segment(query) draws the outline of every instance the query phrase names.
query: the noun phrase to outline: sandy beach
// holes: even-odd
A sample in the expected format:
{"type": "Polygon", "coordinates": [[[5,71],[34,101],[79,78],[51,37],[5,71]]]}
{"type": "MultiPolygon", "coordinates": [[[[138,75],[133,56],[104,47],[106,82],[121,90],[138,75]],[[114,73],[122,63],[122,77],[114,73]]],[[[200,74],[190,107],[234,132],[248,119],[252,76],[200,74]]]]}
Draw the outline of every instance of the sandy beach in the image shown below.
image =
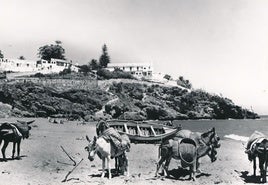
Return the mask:
{"type": "MultiPolygon", "coordinates": [[[[184,185],[191,184],[244,184],[247,182],[254,183],[258,183],[258,179],[252,178],[252,165],[248,160],[244,152],[242,142],[226,139],[221,140],[221,147],[218,151],[218,160],[212,164],[207,156],[201,159],[201,167],[202,173],[197,175],[197,181],[195,182],[188,180],[187,170],[178,169],[179,161],[172,160],[169,168],[171,177],[166,179],[154,177],[158,155],[158,145],[146,144],[132,144],[130,152],[128,153],[130,174],[129,177],[121,176],[114,176],[110,181],[106,178],[100,179],[101,161],[96,155],[95,161],[91,162],[87,159],[87,152],[83,149],[87,144],[85,137],[86,133],[91,139],[95,134],[95,126],[93,122],[86,125],[77,125],[77,122],[66,122],[63,124],[56,124],[50,123],[45,119],[36,119],[35,123],[33,123],[30,138],[22,141],[21,150],[22,160],[8,160],[8,162],[0,162],[0,184],[7,185],[11,185],[18,184],[22,185],[69,184],[91,184],[95,185],[106,184],[131,184],[135,185],[150,184],[180,184],[184,185]],[[83,159],[82,163],[70,175],[67,182],[61,182],[69,171],[73,169],[72,162],[62,150],[61,146],[78,162],[83,159]]],[[[7,148],[6,154],[9,159],[11,157],[12,143],[7,148]]],[[[17,119],[8,119],[12,121],[17,119]]],[[[111,166],[114,167],[114,161],[111,166]]]]}

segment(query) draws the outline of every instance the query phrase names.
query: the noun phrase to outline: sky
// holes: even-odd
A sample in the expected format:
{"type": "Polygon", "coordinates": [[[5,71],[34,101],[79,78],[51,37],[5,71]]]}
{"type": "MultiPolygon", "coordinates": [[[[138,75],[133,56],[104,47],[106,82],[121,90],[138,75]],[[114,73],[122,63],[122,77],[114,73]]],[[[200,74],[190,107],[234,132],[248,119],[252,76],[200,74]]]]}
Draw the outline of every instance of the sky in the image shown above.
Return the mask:
{"type": "Polygon", "coordinates": [[[195,89],[200,89],[229,98],[236,104],[244,108],[251,109],[259,114],[268,114],[268,1],[262,0],[124,0],[0,0],[0,49],[6,58],[16,58],[22,55],[31,60],[37,59],[38,48],[47,44],[52,44],[56,40],[61,40],[66,51],[66,57],[81,64],[86,64],[93,58],[98,59],[101,53],[104,42],[107,46],[112,63],[124,62],[140,62],[153,63],[154,71],[166,74],[171,74],[175,79],[182,76],[190,81],[195,89]]]}

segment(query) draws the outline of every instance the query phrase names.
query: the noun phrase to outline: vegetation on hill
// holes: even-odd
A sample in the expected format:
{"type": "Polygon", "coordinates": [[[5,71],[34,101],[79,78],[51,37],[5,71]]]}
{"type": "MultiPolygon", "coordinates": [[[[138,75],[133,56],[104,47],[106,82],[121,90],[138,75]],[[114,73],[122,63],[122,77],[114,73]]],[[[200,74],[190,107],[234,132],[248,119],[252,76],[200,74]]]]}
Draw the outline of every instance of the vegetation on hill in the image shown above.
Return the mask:
{"type": "Polygon", "coordinates": [[[129,83],[121,81],[122,82],[107,83],[105,87],[88,90],[80,90],[74,89],[66,91],[59,91],[42,85],[38,85],[31,82],[22,83],[4,84],[0,85],[0,100],[4,105],[9,104],[12,108],[9,114],[31,117],[43,117],[59,115],[76,119],[79,118],[87,119],[96,119],[96,113],[104,111],[103,115],[109,118],[141,120],[148,119],[153,120],[157,119],[162,120],[187,119],[226,119],[231,118],[235,119],[250,118],[254,118],[258,115],[242,108],[236,105],[229,99],[216,95],[210,94],[201,90],[195,90],[189,91],[176,87],[168,87],[137,81],[134,83],[129,83]]]}

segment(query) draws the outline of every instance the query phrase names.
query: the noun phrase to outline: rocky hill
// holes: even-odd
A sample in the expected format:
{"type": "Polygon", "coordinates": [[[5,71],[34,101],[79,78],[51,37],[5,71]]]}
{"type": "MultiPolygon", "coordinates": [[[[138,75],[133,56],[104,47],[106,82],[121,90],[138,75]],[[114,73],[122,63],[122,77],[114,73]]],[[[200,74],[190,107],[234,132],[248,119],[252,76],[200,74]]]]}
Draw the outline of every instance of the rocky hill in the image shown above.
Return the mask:
{"type": "Polygon", "coordinates": [[[231,118],[235,119],[250,118],[255,118],[259,116],[255,113],[241,108],[233,103],[230,99],[210,94],[200,90],[194,90],[190,91],[179,87],[171,86],[167,86],[133,80],[122,80],[118,81],[100,81],[98,87],[90,90],[79,90],[74,88],[70,90],[60,91],[40,84],[36,84],[32,82],[4,83],[0,87],[0,105],[1,109],[0,114],[1,117],[8,116],[43,117],[53,116],[56,117],[66,117],[74,119],[82,118],[86,120],[97,119],[101,117],[120,119],[145,120],[145,119],[152,120],[199,119],[226,119],[231,118]]]}

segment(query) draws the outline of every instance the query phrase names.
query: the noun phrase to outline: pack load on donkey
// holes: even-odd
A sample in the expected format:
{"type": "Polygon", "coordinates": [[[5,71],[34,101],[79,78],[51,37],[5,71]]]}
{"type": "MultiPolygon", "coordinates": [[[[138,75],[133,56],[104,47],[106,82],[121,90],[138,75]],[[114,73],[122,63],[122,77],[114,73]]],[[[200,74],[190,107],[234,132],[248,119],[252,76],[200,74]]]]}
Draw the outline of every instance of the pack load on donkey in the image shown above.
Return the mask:
{"type": "Polygon", "coordinates": [[[4,122],[6,123],[2,123],[0,126],[0,137],[6,137],[6,136],[14,134],[15,138],[19,138],[23,136],[22,135],[18,129],[15,125],[16,124],[12,123],[4,122]]]}
{"type": "Polygon", "coordinates": [[[119,132],[112,127],[111,128],[108,122],[101,120],[96,126],[96,132],[98,136],[102,136],[107,142],[111,142],[112,145],[115,149],[115,151],[124,150],[125,150],[129,151],[130,145],[126,143],[124,139],[119,133],[119,132]]]}

